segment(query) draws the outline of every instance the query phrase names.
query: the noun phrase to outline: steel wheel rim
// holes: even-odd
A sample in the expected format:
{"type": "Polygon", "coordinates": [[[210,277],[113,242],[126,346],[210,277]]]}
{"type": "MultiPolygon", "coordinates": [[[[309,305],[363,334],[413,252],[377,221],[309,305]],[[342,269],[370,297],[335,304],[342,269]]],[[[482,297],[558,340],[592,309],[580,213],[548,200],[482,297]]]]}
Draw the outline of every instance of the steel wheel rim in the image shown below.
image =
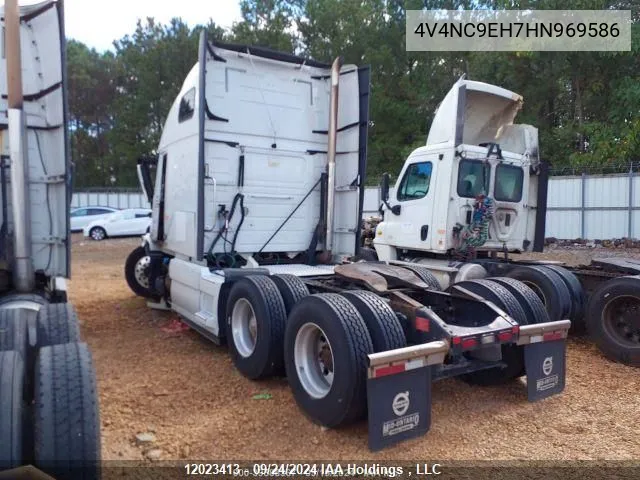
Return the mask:
{"type": "Polygon", "coordinates": [[[335,365],[331,345],[324,331],[314,323],[306,323],[301,327],[296,336],[294,348],[294,361],[298,377],[305,391],[312,397],[318,399],[325,397],[329,392],[333,383],[335,365]]]}
{"type": "Polygon", "coordinates": [[[141,286],[145,288],[149,288],[149,277],[148,275],[150,263],[150,256],[144,256],[136,262],[134,269],[134,276],[137,283],[141,286]]]}
{"type": "Polygon", "coordinates": [[[91,235],[92,238],[97,241],[103,240],[105,235],[103,230],[99,228],[95,228],[97,229],[92,230],[91,235]]]}
{"type": "Polygon", "coordinates": [[[630,295],[623,295],[615,298],[606,303],[602,311],[603,326],[608,335],[617,339],[628,345],[637,347],[640,346],[640,298],[630,295]]]}
{"type": "Polygon", "coordinates": [[[251,304],[246,298],[239,298],[234,305],[231,316],[231,326],[234,343],[236,349],[241,356],[245,358],[249,357],[255,349],[257,338],[257,321],[255,313],[251,304]]]}

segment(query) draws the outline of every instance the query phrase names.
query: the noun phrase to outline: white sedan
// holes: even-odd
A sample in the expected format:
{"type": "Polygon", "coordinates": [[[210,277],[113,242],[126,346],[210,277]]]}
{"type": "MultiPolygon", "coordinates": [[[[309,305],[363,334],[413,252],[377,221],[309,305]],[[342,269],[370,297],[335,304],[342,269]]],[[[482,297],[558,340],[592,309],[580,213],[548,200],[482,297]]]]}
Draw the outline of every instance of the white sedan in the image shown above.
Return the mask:
{"type": "Polygon", "coordinates": [[[150,228],[152,220],[152,209],[125,209],[109,215],[103,218],[93,221],[83,229],[84,236],[99,241],[109,237],[141,235],[148,232],[150,228]]]}
{"type": "Polygon", "coordinates": [[[79,232],[83,230],[83,228],[93,221],[100,219],[120,210],[116,208],[99,206],[87,206],[73,209],[70,214],[70,228],[72,232],[79,232]]]}

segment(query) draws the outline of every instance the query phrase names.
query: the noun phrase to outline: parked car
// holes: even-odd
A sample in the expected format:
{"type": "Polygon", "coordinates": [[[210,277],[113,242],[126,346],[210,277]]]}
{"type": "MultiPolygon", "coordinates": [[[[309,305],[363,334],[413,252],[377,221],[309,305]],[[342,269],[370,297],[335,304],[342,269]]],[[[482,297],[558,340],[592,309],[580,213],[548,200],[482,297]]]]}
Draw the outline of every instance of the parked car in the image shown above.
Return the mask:
{"type": "Polygon", "coordinates": [[[137,208],[139,209],[125,209],[96,220],[88,224],[83,230],[84,236],[99,241],[109,237],[126,236],[134,236],[141,235],[149,231],[152,220],[151,215],[153,210],[149,209],[137,208]]]}
{"type": "Polygon", "coordinates": [[[87,206],[73,209],[70,214],[70,228],[72,232],[80,232],[91,222],[102,218],[120,210],[116,208],[99,206],[87,206]]]}

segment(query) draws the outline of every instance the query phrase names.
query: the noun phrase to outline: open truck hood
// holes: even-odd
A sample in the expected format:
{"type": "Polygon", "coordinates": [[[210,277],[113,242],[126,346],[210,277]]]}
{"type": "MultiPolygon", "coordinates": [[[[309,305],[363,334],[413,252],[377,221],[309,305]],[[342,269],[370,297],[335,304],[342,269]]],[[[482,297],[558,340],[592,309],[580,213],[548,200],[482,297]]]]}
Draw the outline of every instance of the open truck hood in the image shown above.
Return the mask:
{"type": "MultiPolygon", "coordinates": [[[[69,213],[71,189],[71,178],[67,132],[65,52],[65,40],[62,2],[49,0],[40,3],[20,6],[20,36],[23,104],[22,108],[25,125],[24,133],[28,164],[27,174],[28,204],[20,207],[28,209],[28,217],[31,228],[31,254],[34,271],[42,271],[48,276],[68,277],[70,273],[69,213]]],[[[11,144],[11,139],[21,138],[17,128],[9,128],[7,64],[3,41],[3,55],[0,62],[0,154],[8,156],[17,146],[11,144]]],[[[14,230],[10,176],[11,168],[6,161],[4,180],[0,186],[2,193],[2,240],[0,255],[5,262],[11,264],[13,260],[11,234],[14,230]]],[[[5,8],[3,3],[0,7],[3,32],[5,28],[4,14],[5,8]]]]}
{"type": "Polygon", "coordinates": [[[455,83],[437,109],[427,140],[427,145],[452,146],[457,146],[461,144],[478,145],[482,143],[496,142],[507,126],[512,125],[515,118],[523,103],[523,99],[520,95],[500,87],[481,82],[462,79],[455,83]]]}

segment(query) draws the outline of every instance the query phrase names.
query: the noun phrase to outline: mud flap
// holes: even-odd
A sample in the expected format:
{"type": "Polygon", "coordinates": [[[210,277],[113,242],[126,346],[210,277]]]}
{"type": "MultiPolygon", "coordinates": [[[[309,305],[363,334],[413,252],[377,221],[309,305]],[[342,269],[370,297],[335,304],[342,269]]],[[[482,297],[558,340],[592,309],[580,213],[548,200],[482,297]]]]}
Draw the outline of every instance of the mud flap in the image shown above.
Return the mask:
{"type": "Polygon", "coordinates": [[[398,349],[369,355],[369,368],[367,384],[368,414],[368,442],[370,450],[377,451],[403,441],[423,435],[428,432],[431,422],[431,366],[442,363],[449,348],[446,342],[437,341],[426,344],[398,349]]]}
{"type": "Polygon", "coordinates": [[[562,392],[565,388],[566,370],[566,339],[571,323],[568,319],[560,321],[520,327],[519,345],[523,345],[527,383],[528,400],[534,402],[562,392]]]}

